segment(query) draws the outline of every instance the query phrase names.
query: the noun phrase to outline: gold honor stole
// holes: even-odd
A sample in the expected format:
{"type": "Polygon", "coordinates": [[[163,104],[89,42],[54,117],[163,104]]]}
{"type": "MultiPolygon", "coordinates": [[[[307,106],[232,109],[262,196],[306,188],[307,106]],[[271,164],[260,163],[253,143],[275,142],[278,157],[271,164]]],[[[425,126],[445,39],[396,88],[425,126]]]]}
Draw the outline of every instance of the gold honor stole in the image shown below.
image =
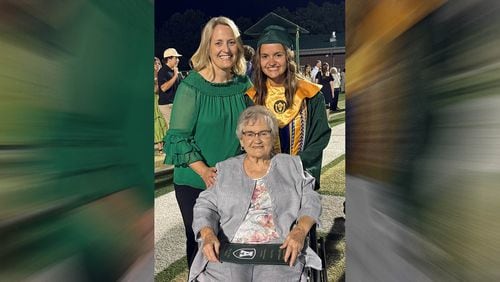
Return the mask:
{"type": "MultiPolygon", "coordinates": [[[[298,155],[303,149],[305,139],[306,127],[305,125],[308,117],[307,108],[305,98],[309,98],[315,96],[321,88],[321,86],[304,80],[297,80],[297,89],[293,100],[293,104],[286,110],[285,88],[282,86],[271,86],[268,81],[266,84],[268,91],[265,103],[266,108],[273,112],[278,121],[279,129],[283,128],[289,125],[289,140],[281,140],[281,142],[289,142],[290,152],[282,152],[283,153],[288,153],[292,155],[298,155]]],[[[256,91],[252,86],[247,92],[250,98],[255,102],[255,97],[256,91]]],[[[280,138],[278,138],[274,146],[275,152],[281,152],[280,138]]]]}

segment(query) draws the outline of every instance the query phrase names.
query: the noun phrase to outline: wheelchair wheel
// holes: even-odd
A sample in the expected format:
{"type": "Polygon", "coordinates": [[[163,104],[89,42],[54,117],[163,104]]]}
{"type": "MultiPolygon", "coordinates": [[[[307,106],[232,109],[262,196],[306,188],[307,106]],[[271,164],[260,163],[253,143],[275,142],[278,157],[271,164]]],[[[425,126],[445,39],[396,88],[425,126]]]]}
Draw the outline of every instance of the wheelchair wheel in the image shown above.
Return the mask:
{"type": "Polygon", "coordinates": [[[320,256],[322,263],[322,268],[323,268],[320,273],[320,281],[325,282],[329,281],[328,280],[327,276],[326,259],[326,254],[325,239],[324,237],[320,237],[318,241],[319,248],[319,252],[318,255],[320,256]]]}

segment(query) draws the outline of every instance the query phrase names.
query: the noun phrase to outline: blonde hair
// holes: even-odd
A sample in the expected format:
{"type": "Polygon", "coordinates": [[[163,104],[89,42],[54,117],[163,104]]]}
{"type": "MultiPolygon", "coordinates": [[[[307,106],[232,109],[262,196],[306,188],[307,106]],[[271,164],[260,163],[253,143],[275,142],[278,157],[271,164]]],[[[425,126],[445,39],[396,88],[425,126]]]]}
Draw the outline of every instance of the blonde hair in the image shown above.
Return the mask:
{"type": "MultiPolygon", "coordinates": [[[[214,30],[217,25],[226,25],[231,29],[235,37],[238,50],[238,54],[236,54],[236,61],[232,69],[232,73],[238,75],[244,75],[246,70],[246,62],[244,58],[244,50],[239,29],[233,21],[227,17],[219,16],[210,19],[204,27],[202,31],[199,47],[191,58],[191,66],[196,71],[201,71],[201,70],[211,66],[210,53],[210,42],[214,30]]],[[[213,65],[210,70],[211,76],[215,76],[213,65]]]]}

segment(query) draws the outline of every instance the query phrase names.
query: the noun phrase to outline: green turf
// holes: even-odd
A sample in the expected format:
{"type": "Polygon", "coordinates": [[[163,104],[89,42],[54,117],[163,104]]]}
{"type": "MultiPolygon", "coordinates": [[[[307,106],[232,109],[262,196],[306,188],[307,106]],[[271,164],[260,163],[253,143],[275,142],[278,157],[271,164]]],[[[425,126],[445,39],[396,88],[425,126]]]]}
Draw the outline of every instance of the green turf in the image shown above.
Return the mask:
{"type": "Polygon", "coordinates": [[[345,236],[341,235],[335,240],[331,240],[327,238],[326,242],[327,262],[326,260],[327,269],[328,281],[332,281],[336,282],[345,281],[345,268],[346,260],[345,256],[346,242],[345,236]]]}
{"type": "Polygon", "coordinates": [[[345,112],[339,112],[341,113],[337,113],[330,115],[329,120],[328,122],[330,127],[332,127],[336,126],[345,122],[345,112]]]}
{"type": "Polygon", "coordinates": [[[333,162],[322,168],[321,179],[321,188],[318,192],[321,194],[326,195],[342,196],[345,197],[345,154],[332,161],[333,162]]]}
{"type": "Polygon", "coordinates": [[[155,278],[155,282],[179,281],[187,281],[188,276],[187,263],[186,255],[173,263],[168,267],[164,270],[156,275],[155,278]]]}
{"type": "Polygon", "coordinates": [[[162,187],[158,188],[157,187],[154,191],[154,198],[159,197],[168,193],[174,191],[173,183],[170,183],[162,187]]]}
{"type": "MultiPolygon", "coordinates": [[[[340,111],[342,112],[333,113],[328,115],[328,122],[331,128],[332,127],[333,127],[340,124],[345,122],[345,111],[340,111]]],[[[337,107],[341,109],[345,109],[345,94],[340,94],[339,97],[339,99],[337,107]]]]}

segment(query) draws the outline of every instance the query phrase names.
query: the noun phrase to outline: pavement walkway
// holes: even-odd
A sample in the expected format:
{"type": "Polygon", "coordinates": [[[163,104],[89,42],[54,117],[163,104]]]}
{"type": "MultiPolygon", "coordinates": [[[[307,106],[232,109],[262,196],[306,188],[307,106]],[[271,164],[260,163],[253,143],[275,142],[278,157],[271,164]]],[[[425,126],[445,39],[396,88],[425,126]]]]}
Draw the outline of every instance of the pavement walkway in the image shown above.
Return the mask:
{"type": "MultiPolygon", "coordinates": [[[[174,191],[155,198],[155,275],[167,268],[171,264],[185,255],[185,241],[184,228],[181,215],[176,201],[174,191]]],[[[323,209],[321,219],[322,227],[318,228],[318,232],[329,232],[334,222],[335,218],[344,216],[343,211],[342,213],[344,197],[330,196],[322,195],[322,203],[323,209]]],[[[332,128],[331,137],[328,145],[324,152],[322,166],[327,165],[337,158],[345,154],[345,122],[332,128]]]]}

